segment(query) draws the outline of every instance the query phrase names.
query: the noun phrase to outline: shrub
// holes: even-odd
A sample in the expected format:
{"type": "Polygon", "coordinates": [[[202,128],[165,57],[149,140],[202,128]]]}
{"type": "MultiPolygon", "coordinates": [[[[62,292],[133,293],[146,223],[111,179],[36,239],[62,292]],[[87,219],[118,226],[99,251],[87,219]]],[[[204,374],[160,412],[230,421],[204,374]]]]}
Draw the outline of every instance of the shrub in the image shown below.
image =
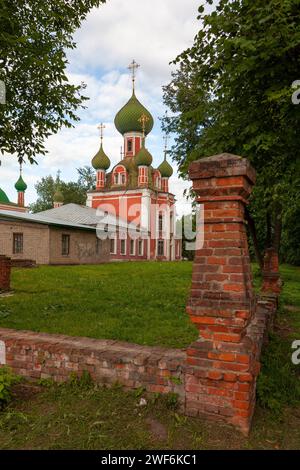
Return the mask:
{"type": "Polygon", "coordinates": [[[270,410],[276,415],[280,414],[283,406],[292,406],[300,403],[300,387],[299,366],[292,365],[291,356],[292,353],[290,340],[284,339],[277,334],[271,334],[269,343],[263,352],[261,360],[262,366],[262,370],[258,377],[257,386],[257,393],[258,401],[261,406],[270,410]]]}

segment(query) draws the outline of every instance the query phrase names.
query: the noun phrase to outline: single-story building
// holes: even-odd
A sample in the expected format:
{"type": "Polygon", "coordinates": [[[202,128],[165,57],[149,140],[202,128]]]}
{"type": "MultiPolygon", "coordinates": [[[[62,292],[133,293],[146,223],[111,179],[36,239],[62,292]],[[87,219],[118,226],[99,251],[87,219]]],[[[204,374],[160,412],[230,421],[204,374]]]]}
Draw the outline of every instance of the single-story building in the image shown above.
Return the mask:
{"type": "Polygon", "coordinates": [[[39,264],[96,264],[110,261],[110,239],[104,237],[100,239],[97,235],[97,228],[94,226],[81,224],[43,215],[24,213],[14,211],[0,210],[0,253],[10,257],[14,260],[31,260],[39,264]]]}

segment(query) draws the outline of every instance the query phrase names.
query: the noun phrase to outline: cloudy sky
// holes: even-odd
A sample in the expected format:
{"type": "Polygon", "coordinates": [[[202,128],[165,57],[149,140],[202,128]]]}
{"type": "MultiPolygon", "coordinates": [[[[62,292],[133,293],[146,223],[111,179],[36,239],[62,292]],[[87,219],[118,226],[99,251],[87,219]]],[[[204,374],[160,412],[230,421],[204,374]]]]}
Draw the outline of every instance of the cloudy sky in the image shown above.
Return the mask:
{"type": "MultiPolygon", "coordinates": [[[[85,93],[90,99],[85,110],[80,111],[81,121],[72,129],[61,130],[57,135],[50,137],[47,143],[48,154],[38,159],[39,166],[33,166],[28,164],[24,166],[24,178],[29,186],[25,197],[28,204],[36,199],[34,184],[43,176],[50,174],[55,175],[57,170],[61,170],[61,178],[67,181],[77,179],[76,168],[89,164],[99,146],[99,132],[96,127],[102,121],[105,125],[104,144],[105,150],[114,165],[120,158],[120,147],[123,142],[122,137],[115,128],[113,122],[115,114],[131,96],[131,78],[127,67],[134,58],[141,66],[138,71],[136,86],[136,93],[139,99],[151,112],[155,120],[155,127],[147,139],[147,146],[154,158],[154,166],[158,165],[163,157],[163,139],[158,118],[164,114],[165,110],[162,100],[162,86],[170,81],[172,67],[168,63],[192,43],[199,26],[197,19],[197,10],[201,0],[109,0],[98,9],[93,9],[74,37],[78,47],[68,55],[69,60],[68,75],[72,83],[86,82],[87,86],[85,93]]],[[[0,184],[12,201],[16,201],[16,194],[13,186],[18,177],[18,170],[15,160],[5,156],[2,161],[0,184]]],[[[174,175],[171,180],[170,190],[176,194],[179,214],[190,212],[190,206],[183,196],[184,189],[189,187],[189,183],[178,179],[174,165],[174,175]]]]}

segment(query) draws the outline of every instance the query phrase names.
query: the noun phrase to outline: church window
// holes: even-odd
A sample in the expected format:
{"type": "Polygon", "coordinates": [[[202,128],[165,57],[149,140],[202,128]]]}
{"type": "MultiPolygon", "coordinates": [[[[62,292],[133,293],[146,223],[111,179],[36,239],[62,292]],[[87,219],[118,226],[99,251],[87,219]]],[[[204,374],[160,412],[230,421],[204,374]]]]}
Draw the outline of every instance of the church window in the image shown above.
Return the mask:
{"type": "Polygon", "coordinates": [[[135,240],[130,240],[130,255],[135,255],[135,240]]]}
{"type": "Polygon", "coordinates": [[[124,173],[122,174],[121,175],[121,184],[125,184],[126,182],[126,177],[124,173]]]}
{"type": "Polygon", "coordinates": [[[143,240],[139,240],[138,245],[138,252],[139,256],[143,256],[143,246],[144,248],[143,240]]]}
{"type": "Polygon", "coordinates": [[[164,240],[158,240],[158,256],[163,256],[164,254],[164,240]]]}
{"type": "Polygon", "coordinates": [[[14,233],[13,236],[13,252],[14,254],[18,254],[23,253],[23,233],[14,233]]]}
{"type": "Polygon", "coordinates": [[[162,231],[163,229],[163,215],[161,214],[159,214],[159,231],[162,231]]]}
{"type": "Polygon", "coordinates": [[[126,253],[126,241],[127,240],[123,239],[121,241],[121,251],[120,249],[121,255],[125,255],[126,253]]]}
{"type": "Polygon", "coordinates": [[[114,180],[115,184],[118,184],[118,176],[119,176],[117,172],[114,176],[114,180]]]}
{"type": "Polygon", "coordinates": [[[62,255],[66,256],[70,254],[70,235],[63,234],[62,237],[62,255]]]}
{"type": "Polygon", "coordinates": [[[129,138],[127,141],[127,150],[128,152],[132,152],[133,147],[132,142],[131,138],[130,140],[129,138]]]}

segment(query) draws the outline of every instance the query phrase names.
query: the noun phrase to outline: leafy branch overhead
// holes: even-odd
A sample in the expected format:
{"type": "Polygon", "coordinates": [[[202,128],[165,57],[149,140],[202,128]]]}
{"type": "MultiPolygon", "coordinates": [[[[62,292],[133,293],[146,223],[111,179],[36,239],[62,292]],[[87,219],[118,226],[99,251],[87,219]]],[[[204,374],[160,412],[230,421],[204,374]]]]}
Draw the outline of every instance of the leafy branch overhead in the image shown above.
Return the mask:
{"type": "Polygon", "coordinates": [[[66,55],[67,51],[76,47],[73,37],[75,31],[86,17],[91,8],[105,2],[105,0],[50,0],[46,1],[38,0],[30,0],[24,3],[17,0],[0,0],[0,80],[5,83],[6,91],[6,103],[0,105],[0,149],[1,153],[15,154],[19,160],[28,159],[32,164],[37,156],[46,153],[44,142],[46,138],[55,133],[62,127],[71,127],[78,119],[78,110],[83,107],[87,97],[83,95],[85,84],[77,85],[70,83],[66,71],[68,63],[66,55]]]}
{"type": "MultiPolygon", "coordinates": [[[[300,76],[300,0],[270,0],[266,3],[259,0],[221,0],[211,13],[212,2],[208,1],[199,7],[199,31],[192,46],[174,60],[177,70],[173,73],[172,80],[164,89],[164,101],[174,115],[164,120],[164,128],[177,134],[172,151],[173,159],[178,162],[181,176],[186,177],[190,162],[201,157],[223,152],[229,152],[249,158],[258,172],[258,181],[251,201],[250,214],[255,220],[261,250],[272,245],[278,250],[282,240],[282,229],[286,237],[288,228],[287,219],[291,220],[299,209],[300,166],[299,161],[300,135],[298,131],[300,123],[300,105],[292,103],[293,84],[300,76]]],[[[298,223],[298,232],[300,237],[300,227],[298,223]]]]}

